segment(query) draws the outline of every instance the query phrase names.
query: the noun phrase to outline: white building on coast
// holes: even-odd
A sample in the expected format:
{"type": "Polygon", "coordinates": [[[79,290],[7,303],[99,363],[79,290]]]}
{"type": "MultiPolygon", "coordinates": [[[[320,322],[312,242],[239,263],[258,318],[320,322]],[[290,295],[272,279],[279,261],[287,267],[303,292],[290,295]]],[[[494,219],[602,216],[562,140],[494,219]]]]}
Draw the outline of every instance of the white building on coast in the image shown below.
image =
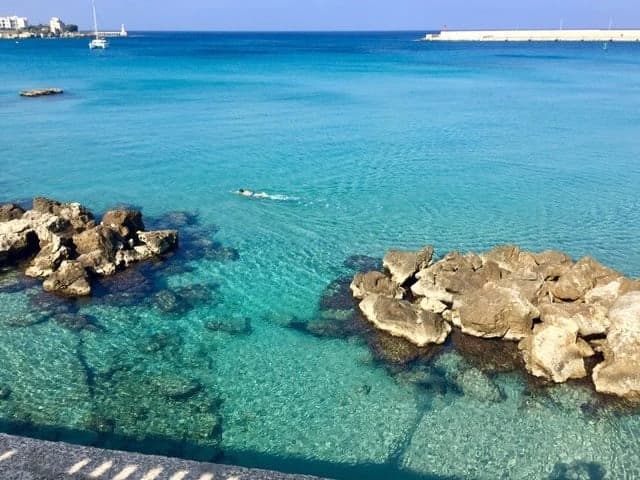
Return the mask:
{"type": "Polygon", "coordinates": [[[60,18],[56,17],[52,17],[50,20],[49,24],[50,32],[55,35],[59,35],[64,32],[65,25],[61,20],[60,18]]]}
{"type": "Polygon", "coordinates": [[[26,17],[10,16],[6,16],[4,17],[0,17],[0,29],[5,30],[19,30],[24,29],[28,27],[28,20],[26,17]]]}

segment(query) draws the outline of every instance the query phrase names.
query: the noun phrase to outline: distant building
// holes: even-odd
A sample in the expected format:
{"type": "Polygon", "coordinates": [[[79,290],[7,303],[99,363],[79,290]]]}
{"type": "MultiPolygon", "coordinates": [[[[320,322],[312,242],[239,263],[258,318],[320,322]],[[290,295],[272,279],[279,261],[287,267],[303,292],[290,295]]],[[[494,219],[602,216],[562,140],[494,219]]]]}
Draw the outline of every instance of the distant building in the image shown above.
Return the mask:
{"type": "Polygon", "coordinates": [[[19,30],[24,29],[28,27],[28,20],[26,17],[10,16],[0,17],[0,29],[9,30],[19,30]]]}
{"type": "Polygon", "coordinates": [[[58,17],[52,17],[49,23],[49,28],[51,33],[55,35],[63,34],[65,25],[58,17]]]}

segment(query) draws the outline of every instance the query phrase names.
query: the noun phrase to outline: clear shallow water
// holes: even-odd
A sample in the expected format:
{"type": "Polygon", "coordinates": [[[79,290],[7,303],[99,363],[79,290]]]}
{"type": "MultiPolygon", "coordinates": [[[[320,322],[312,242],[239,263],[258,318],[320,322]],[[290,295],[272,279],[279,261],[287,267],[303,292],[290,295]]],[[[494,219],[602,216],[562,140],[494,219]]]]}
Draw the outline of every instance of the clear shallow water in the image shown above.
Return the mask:
{"type": "Polygon", "coordinates": [[[162,271],[149,292],[198,284],[216,285],[213,296],[177,313],[164,313],[152,302],[129,305],[100,301],[73,307],[97,324],[95,330],[72,331],[46,317],[53,307],[30,302],[39,289],[0,291],[1,383],[11,386],[11,395],[0,403],[1,429],[200,458],[216,451],[227,461],[344,478],[450,478],[560,478],[570,466],[619,478],[640,476],[640,463],[633,449],[640,435],[640,416],[604,408],[590,416],[591,393],[579,386],[559,387],[531,396],[523,378],[501,374],[490,380],[501,392],[499,401],[487,401],[485,394],[423,387],[434,371],[450,379],[475,368],[449,353],[433,364],[394,374],[373,359],[367,346],[356,339],[321,339],[287,325],[317,319],[319,298],[331,280],[354,273],[342,264],[352,253],[380,257],[386,249],[434,244],[440,254],[452,249],[481,250],[508,241],[530,249],[561,248],[576,257],[589,254],[629,275],[640,276],[639,222],[640,146],[640,46],[581,44],[436,45],[413,42],[421,34],[151,34],[115,40],[106,52],[89,52],[85,40],[0,42],[0,143],[0,196],[7,201],[41,195],[82,202],[97,212],[122,203],[140,206],[148,219],[176,209],[199,213],[192,230],[238,252],[237,260],[208,256],[173,262],[191,268],[162,271]],[[205,328],[208,321],[251,319],[252,334],[234,335],[205,328]],[[63,97],[26,100],[15,95],[19,89],[55,85],[67,90],[63,97]],[[290,201],[257,201],[230,194],[240,186],[298,198],[290,201]],[[31,319],[39,311],[35,325],[15,327],[15,319],[31,319]]]}

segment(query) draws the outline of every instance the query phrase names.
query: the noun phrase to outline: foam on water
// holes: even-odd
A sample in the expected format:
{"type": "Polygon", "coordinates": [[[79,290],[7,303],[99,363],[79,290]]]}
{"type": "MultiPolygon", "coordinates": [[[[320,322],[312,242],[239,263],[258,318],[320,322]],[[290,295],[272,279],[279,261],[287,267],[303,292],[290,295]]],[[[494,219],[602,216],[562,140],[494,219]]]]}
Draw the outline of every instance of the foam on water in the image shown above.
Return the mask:
{"type": "Polygon", "coordinates": [[[53,302],[32,283],[20,283],[13,274],[0,276],[0,429],[81,442],[315,473],[340,478],[561,478],[584,475],[630,478],[640,475],[640,462],[633,449],[640,435],[640,415],[602,405],[580,384],[533,390],[520,375],[498,373],[486,376],[450,351],[433,363],[392,370],[374,360],[365,342],[357,339],[322,339],[289,327],[318,319],[320,297],[331,282],[355,272],[342,264],[354,253],[379,258],[388,248],[415,248],[431,242],[439,254],[453,249],[477,251],[510,241],[532,250],[561,249],[576,257],[588,254],[629,275],[640,275],[639,167],[640,69],[637,45],[612,45],[607,51],[583,44],[455,45],[415,43],[416,34],[152,34],[113,40],[111,49],[93,56],[83,41],[0,42],[0,142],[3,146],[0,174],[1,200],[21,200],[40,194],[84,203],[97,213],[121,203],[140,207],[151,227],[178,225],[183,239],[180,252],[163,266],[149,265],[114,284],[101,285],[92,302],[53,302]],[[57,99],[19,99],[17,90],[51,85],[66,89],[57,99]],[[256,186],[272,197],[259,202],[231,194],[240,186],[256,186]],[[193,215],[161,216],[167,211],[186,211],[193,215]]]}

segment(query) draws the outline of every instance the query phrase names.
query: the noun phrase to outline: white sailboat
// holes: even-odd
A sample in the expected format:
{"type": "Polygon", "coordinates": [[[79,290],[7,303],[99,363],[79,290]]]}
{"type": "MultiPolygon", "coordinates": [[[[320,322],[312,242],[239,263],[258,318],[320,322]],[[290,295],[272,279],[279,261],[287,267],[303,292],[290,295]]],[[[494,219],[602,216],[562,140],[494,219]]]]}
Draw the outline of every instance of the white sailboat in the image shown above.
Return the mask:
{"type": "Polygon", "coordinates": [[[94,31],[95,38],[90,42],[89,47],[91,49],[105,49],[108,47],[108,43],[105,38],[101,38],[98,30],[95,4],[95,0],[92,0],[93,13],[94,31]]]}

